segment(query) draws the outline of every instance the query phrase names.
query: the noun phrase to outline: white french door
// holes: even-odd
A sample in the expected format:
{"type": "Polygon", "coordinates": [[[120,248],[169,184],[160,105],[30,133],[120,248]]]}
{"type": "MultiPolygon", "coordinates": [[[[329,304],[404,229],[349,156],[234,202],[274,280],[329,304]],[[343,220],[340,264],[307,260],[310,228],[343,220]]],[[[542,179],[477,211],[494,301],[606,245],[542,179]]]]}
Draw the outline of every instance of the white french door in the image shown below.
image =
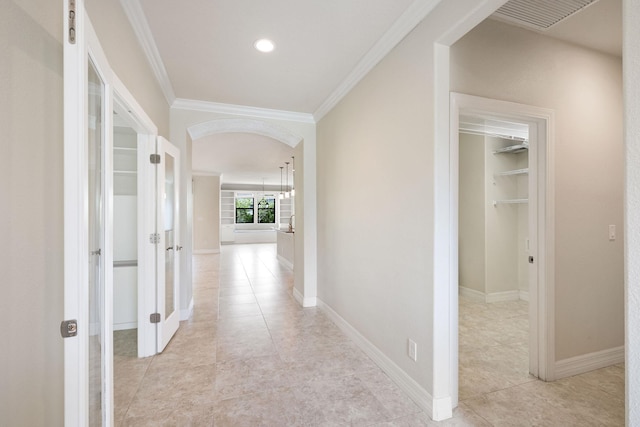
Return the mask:
{"type": "Polygon", "coordinates": [[[64,172],[64,318],[60,331],[64,338],[65,426],[113,426],[113,122],[114,91],[124,98],[140,120],[143,134],[139,136],[138,194],[141,198],[138,217],[139,231],[139,297],[138,331],[141,337],[140,355],[149,356],[163,350],[179,326],[179,266],[180,244],[179,221],[179,150],[163,138],[154,139],[157,129],[113,73],[84,8],[84,0],[63,0],[64,39],[64,172]],[[154,171],[145,168],[152,152],[160,161],[154,171]],[[156,235],[158,244],[149,241],[149,235],[156,235]]]}
{"type": "Polygon", "coordinates": [[[64,29],[64,218],[64,257],[65,261],[64,298],[65,321],[61,324],[61,332],[64,338],[65,376],[65,426],[108,425],[112,424],[112,375],[112,268],[112,239],[106,225],[111,199],[105,196],[111,192],[112,180],[107,171],[111,170],[112,118],[112,90],[110,84],[110,69],[86,14],[82,0],[68,0],[63,3],[64,29]]]}
{"type": "Polygon", "coordinates": [[[157,167],[157,193],[158,197],[157,210],[158,215],[156,225],[159,236],[159,243],[157,247],[157,268],[158,273],[157,288],[157,312],[159,316],[157,327],[157,352],[162,352],[179,327],[180,313],[179,307],[180,283],[179,259],[182,246],[180,246],[179,211],[179,196],[180,156],[179,150],[166,139],[158,137],[158,147],[159,163],[157,167]]]}

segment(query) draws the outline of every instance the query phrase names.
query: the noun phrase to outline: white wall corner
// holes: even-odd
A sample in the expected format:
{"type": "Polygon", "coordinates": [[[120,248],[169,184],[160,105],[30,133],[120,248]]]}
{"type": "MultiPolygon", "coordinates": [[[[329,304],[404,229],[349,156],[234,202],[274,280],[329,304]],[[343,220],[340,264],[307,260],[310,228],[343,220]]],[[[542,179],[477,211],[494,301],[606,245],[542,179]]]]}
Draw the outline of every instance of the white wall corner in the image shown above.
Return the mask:
{"type": "Polygon", "coordinates": [[[441,398],[434,398],[432,404],[433,409],[432,418],[435,421],[440,421],[452,418],[453,415],[452,410],[452,401],[451,397],[445,397],[441,398]]]}
{"type": "Polygon", "coordinates": [[[187,308],[186,309],[182,309],[180,313],[180,320],[182,321],[190,319],[193,314],[194,308],[194,300],[192,297],[187,308]]]}
{"type": "Polygon", "coordinates": [[[625,362],[625,348],[623,346],[613,348],[574,357],[557,361],[555,365],[555,380],[588,372],[594,370],[625,362]]]}
{"type": "Polygon", "coordinates": [[[306,298],[300,293],[298,289],[294,288],[293,291],[293,295],[296,301],[304,308],[315,307],[318,305],[318,301],[320,301],[315,297],[306,297],[306,298]]]}
{"type": "Polygon", "coordinates": [[[374,361],[413,401],[434,420],[436,415],[445,420],[447,411],[446,407],[448,403],[449,419],[451,416],[451,398],[435,399],[403,370],[390,359],[379,349],[362,335],[343,318],[322,300],[318,299],[318,306],[348,337],[354,341],[359,348],[374,361]]]}
{"type": "Polygon", "coordinates": [[[519,292],[519,299],[525,301],[529,302],[529,291],[521,290],[519,292]]]}

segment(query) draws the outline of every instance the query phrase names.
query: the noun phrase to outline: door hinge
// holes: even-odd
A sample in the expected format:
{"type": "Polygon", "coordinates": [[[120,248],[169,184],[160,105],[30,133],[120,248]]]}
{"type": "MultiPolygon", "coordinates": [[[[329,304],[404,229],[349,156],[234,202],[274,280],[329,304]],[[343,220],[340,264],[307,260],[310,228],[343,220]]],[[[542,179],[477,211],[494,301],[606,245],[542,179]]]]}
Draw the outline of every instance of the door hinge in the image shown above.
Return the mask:
{"type": "Polygon", "coordinates": [[[151,154],[150,157],[150,163],[153,164],[160,164],[161,162],[161,158],[160,154],[151,154]]]}
{"type": "Polygon", "coordinates": [[[154,233],[150,234],[150,243],[153,244],[159,244],[160,242],[160,234],[158,233],[154,233]]]}
{"type": "Polygon", "coordinates": [[[69,32],[68,36],[70,44],[76,44],[76,38],[76,0],[69,0],[69,11],[68,20],[69,32]]]}
{"type": "Polygon", "coordinates": [[[60,329],[61,334],[63,338],[73,337],[77,335],[77,320],[73,319],[74,320],[66,320],[61,322],[60,329]]]}
{"type": "Polygon", "coordinates": [[[153,323],[160,323],[161,319],[161,317],[160,313],[152,313],[150,316],[150,322],[153,323]]]}

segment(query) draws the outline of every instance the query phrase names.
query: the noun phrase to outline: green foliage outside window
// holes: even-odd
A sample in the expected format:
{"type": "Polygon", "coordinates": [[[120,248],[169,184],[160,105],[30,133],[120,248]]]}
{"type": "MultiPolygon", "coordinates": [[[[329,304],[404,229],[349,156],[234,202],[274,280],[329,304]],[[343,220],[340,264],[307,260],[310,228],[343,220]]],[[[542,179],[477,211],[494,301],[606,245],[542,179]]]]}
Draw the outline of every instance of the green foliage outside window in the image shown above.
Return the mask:
{"type": "Polygon", "coordinates": [[[236,198],[236,223],[254,223],[254,199],[251,197],[246,197],[244,198],[236,198]]]}
{"type": "Polygon", "coordinates": [[[275,197],[263,197],[258,203],[258,223],[275,223],[275,197]]]}

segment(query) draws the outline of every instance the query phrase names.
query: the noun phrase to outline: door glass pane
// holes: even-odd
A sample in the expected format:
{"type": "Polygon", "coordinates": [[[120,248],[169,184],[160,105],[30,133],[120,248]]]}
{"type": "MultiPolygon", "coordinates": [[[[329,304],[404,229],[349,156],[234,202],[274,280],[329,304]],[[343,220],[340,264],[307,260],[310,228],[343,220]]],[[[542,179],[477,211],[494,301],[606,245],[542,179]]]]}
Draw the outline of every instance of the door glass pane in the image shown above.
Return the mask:
{"type": "Polygon", "coordinates": [[[164,201],[164,210],[165,214],[164,218],[165,238],[166,245],[165,268],[165,318],[168,318],[175,310],[174,285],[175,277],[174,270],[176,254],[174,229],[175,231],[175,212],[176,208],[175,191],[175,160],[170,154],[165,154],[165,178],[164,201]]]}
{"type": "Polygon", "coordinates": [[[103,360],[102,352],[103,344],[103,286],[101,262],[102,249],[102,159],[101,155],[103,142],[103,113],[104,85],[93,65],[89,62],[88,71],[88,165],[88,220],[89,280],[88,286],[89,292],[89,406],[90,426],[102,425],[102,394],[103,360]]]}

